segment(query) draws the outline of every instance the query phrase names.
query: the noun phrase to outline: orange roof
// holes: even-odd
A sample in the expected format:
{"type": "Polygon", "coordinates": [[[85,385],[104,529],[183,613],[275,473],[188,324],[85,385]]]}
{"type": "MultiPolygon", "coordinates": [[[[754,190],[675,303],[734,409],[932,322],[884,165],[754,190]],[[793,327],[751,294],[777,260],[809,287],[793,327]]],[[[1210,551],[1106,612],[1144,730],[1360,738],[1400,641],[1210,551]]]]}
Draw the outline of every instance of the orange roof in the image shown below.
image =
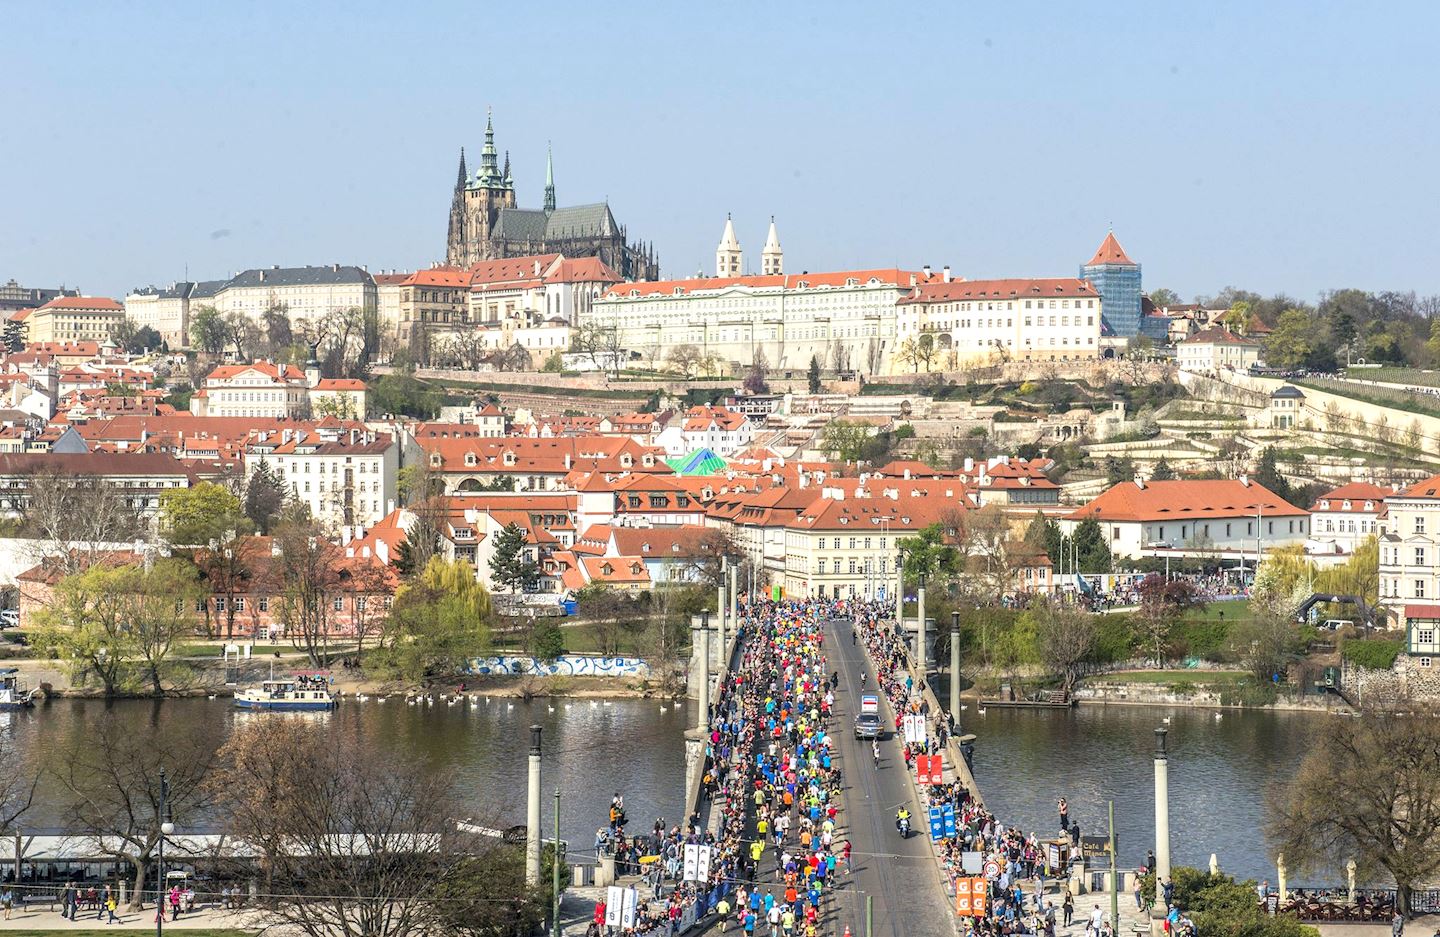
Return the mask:
{"type": "Polygon", "coordinates": [[[1400,497],[1413,498],[1431,498],[1440,496],[1440,475],[1435,475],[1411,486],[1400,493],[1400,497]]]}
{"type": "Polygon", "coordinates": [[[919,303],[970,300],[1033,298],[1098,297],[1098,291],[1088,282],[1078,278],[1017,278],[1011,279],[952,281],[948,283],[931,281],[918,287],[914,294],[900,299],[900,303],[919,303]]]}
{"type": "Polygon", "coordinates": [[[1253,516],[1259,511],[1265,516],[1304,516],[1308,512],[1285,501],[1271,491],[1255,482],[1244,483],[1239,480],[1204,480],[1178,479],[1145,482],[1143,486],[1128,481],[1117,484],[1081,508],[1066,516],[1067,520],[1080,521],[1088,519],[1138,522],[1168,520],[1183,520],[1253,516]]]}
{"type": "Polygon", "coordinates": [[[651,581],[642,557],[632,556],[600,557],[586,557],[579,558],[589,579],[605,583],[643,583],[651,581]]]}
{"type": "Polygon", "coordinates": [[[1213,326],[1197,333],[1182,341],[1181,344],[1243,345],[1252,346],[1258,345],[1258,343],[1242,337],[1221,326],[1213,326]]]}
{"type": "MultiPolygon", "coordinates": [[[[905,289],[926,281],[923,273],[895,268],[809,273],[790,275],[758,275],[734,277],[707,277],[665,281],[623,282],[614,286],[602,297],[608,299],[629,298],[633,293],[640,297],[675,294],[678,289],[681,295],[693,292],[710,292],[732,287],[796,289],[826,287],[844,287],[852,280],[862,286],[873,279],[883,284],[905,289]]],[[[938,279],[940,275],[932,273],[931,280],[938,279]]]]}
{"type": "Polygon", "coordinates": [[[104,297],[85,297],[58,297],[42,305],[39,309],[74,309],[94,311],[106,311],[123,312],[123,306],[115,300],[104,297]]]}
{"type": "Polygon", "coordinates": [[[276,381],[305,380],[304,372],[293,365],[281,365],[267,361],[257,361],[251,364],[239,365],[219,365],[207,375],[205,380],[226,380],[250,371],[255,371],[267,376],[276,381]]]}
{"type": "Polygon", "coordinates": [[[569,283],[578,282],[600,282],[619,283],[622,278],[598,257],[583,257],[581,258],[563,258],[558,266],[542,278],[547,282],[569,283]]]}
{"type": "Polygon", "coordinates": [[[1127,255],[1112,232],[1108,233],[1106,237],[1092,258],[1084,265],[1088,267],[1108,264],[1130,266],[1137,266],[1127,255]]]}
{"type": "Polygon", "coordinates": [[[1345,501],[1352,502],[1349,510],[1364,512],[1365,502],[1372,502],[1372,510],[1378,511],[1384,499],[1395,494],[1394,489],[1366,482],[1352,482],[1319,495],[1309,510],[1313,511],[1345,511],[1345,501]]]}
{"type": "Polygon", "coordinates": [[[415,285],[465,287],[469,285],[471,277],[470,269],[457,267],[436,267],[417,271],[403,281],[403,285],[415,285]]]}
{"type": "Polygon", "coordinates": [[[366,385],[364,381],[359,379],[322,379],[315,386],[315,390],[350,391],[366,391],[366,385]]]}
{"type": "Polygon", "coordinates": [[[372,274],[372,277],[377,286],[382,285],[398,285],[402,283],[412,275],[408,273],[393,273],[391,274],[372,274]]]}
{"type": "Polygon", "coordinates": [[[469,282],[472,290],[484,290],[487,286],[535,281],[547,274],[561,257],[558,253],[506,258],[478,262],[467,269],[471,275],[469,282]]]}

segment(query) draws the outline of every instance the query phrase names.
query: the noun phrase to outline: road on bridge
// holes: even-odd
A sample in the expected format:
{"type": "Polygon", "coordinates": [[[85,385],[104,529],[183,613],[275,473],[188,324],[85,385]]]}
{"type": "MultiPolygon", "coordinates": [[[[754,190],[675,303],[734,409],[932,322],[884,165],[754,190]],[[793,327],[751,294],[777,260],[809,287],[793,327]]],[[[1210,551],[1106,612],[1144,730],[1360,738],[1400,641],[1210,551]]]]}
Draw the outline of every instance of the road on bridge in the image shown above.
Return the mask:
{"type": "Polygon", "coordinates": [[[889,731],[880,743],[881,758],[877,769],[869,740],[855,740],[853,722],[859,711],[862,673],[867,676],[868,692],[881,696],[880,711],[885,727],[894,727],[894,714],[884,696],[877,693],[875,673],[862,646],[852,645],[849,619],[828,621],[826,643],[831,669],[840,673],[833,730],[842,774],[843,825],[838,841],[852,841],[854,872],[849,876],[840,875],[841,886],[832,896],[837,900],[833,929],[838,936],[848,924],[853,937],[865,935],[865,895],[873,897],[873,937],[909,937],[913,935],[949,935],[955,932],[955,918],[930,847],[926,819],[914,803],[901,752],[903,743],[895,733],[889,731]],[[912,811],[912,833],[908,840],[901,840],[895,828],[895,812],[902,803],[912,811]]]}

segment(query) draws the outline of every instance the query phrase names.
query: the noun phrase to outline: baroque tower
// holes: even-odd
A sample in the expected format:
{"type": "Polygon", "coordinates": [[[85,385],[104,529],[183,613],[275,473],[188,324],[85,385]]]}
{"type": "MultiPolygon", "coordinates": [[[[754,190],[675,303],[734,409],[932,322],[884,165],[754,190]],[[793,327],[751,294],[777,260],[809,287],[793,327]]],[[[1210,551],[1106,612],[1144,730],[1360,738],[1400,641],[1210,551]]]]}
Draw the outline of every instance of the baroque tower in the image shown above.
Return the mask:
{"type": "Polygon", "coordinates": [[[727,219],[721,241],[717,247],[716,256],[716,276],[742,276],[742,251],[734,230],[731,216],[727,212],[727,219]]]}
{"type": "Polygon", "coordinates": [[[783,275],[783,252],[779,242],[774,217],[771,217],[768,235],[762,253],[762,275],[783,275]]]}

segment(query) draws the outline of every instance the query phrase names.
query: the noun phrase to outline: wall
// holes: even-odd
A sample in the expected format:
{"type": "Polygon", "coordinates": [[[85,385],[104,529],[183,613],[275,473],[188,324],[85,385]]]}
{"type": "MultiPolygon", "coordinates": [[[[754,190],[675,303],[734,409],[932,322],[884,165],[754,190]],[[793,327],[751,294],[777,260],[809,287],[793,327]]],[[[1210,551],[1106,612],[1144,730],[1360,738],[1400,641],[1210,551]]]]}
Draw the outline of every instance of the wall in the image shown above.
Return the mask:
{"type": "Polygon", "coordinates": [[[563,655],[550,662],[531,657],[517,656],[504,656],[477,658],[470,661],[465,672],[480,675],[511,675],[625,677],[647,677],[650,672],[649,666],[642,658],[601,657],[578,655],[563,655]]]}

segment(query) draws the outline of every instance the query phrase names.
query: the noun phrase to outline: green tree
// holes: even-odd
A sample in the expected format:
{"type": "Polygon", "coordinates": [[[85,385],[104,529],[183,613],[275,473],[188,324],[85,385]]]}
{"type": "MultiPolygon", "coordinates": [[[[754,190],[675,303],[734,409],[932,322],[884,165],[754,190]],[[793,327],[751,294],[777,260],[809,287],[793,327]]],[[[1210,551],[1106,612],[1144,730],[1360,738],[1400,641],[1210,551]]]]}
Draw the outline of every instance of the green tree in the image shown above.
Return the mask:
{"type": "Polygon", "coordinates": [[[826,425],[821,438],[821,448],[828,453],[832,453],[843,462],[855,462],[861,457],[866,444],[872,436],[871,428],[865,424],[846,420],[832,420],[826,425]]]}
{"type": "Polygon", "coordinates": [[[426,420],[434,418],[444,401],[444,395],[441,390],[416,378],[411,373],[383,375],[369,385],[370,401],[369,408],[373,414],[407,416],[426,420]]]}
{"type": "Polygon", "coordinates": [[[904,558],[904,574],[907,583],[917,583],[922,573],[930,580],[932,587],[939,584],[937,580],[954,575],[958,570],[960,562],[959,551],[952,545],[945,543],[944,529],[940,523],[934,523],[918,531],[916,536],[901,538],[898,545],[904,558]]]}
{"type": "MultiPolygon", "coordinates": [[[[1198,933],[1223,937],[1318,937],[1318,929],[1300,923],[1293,914],[1268,914],[1256,900],[1256,884],[1253,880],[1238,882],[1232,877],[1187,867],[1173,867],[1171,879],[1174,885],[1173,900],[1195,922],[1198,933]]],[[[1143,880],[1143,892],[1153,901],[1155,890],[1154,872],[1150,872],[1143,880]]]]}
{"type": "Polygon", "coordinates": [[[160,514],[161,528],[167,540],[173,545],[196,546],[222,539],[228,531],[248,533],[249,520],[242,511],[240,499],[222,485],[211,482],[201,482],[188,488],[168,489],[161,493],[160,514]]]}
{"type": "Polygon", "coordinates": [[[1113,456],[1107,456],[1104,463],[1107,485],[1112,486],[1133,480],[1135,474],[1133,460],[1128,457],[1120,458],[1113,456]]]}
{"type": "Polygon", "coordinates": [[[136,651],[134,635],[125,619],[125,598],[115,587],[116,577],[113,569],[96,562],[83,571],[66,576],[58,582],[51,606],[39,613],[40,628],[32,642],[41,654],[64,660],[70,665],[73,683],[83,685],[92,674],[99,682],[106,698],[113,698],[120,693],[136,651]]]}
{"type": "Polygon", "coordinates": [[[1160,308],[1177,305],[1181,303],[1180,295],[1167,288],[1159,288],[1149,293],[1149,297],[1153,305],[1160,308]]]}
{"type": "Polygon", "coordinates": [[[1258,462],[1255,477],[1256,482],[1279,497],[1288,501],[1291,496],[1291,485],[1280,473],[1277,466],[1277,452],[1273,446],[1266,446],[1261,452],[1258,462]]]}
{"type": "Polygon", "coordinates": [[[553,661],[564,653],[564,635],[558,621],[552,617],[536,618],[529,635],[528,649],[532,656],[540,660],[553,661]]]}
{"type": "Polygon", "coordinates": [[[1176,476],[1168,461],[1162,457],[1154,466],[1152,471],[1151,480],[1158,481],[1173,480],[1176,476]]]}
{"type": "MultiPolygon", "coordinates": [[[[807,378],[808,390],[810,394],[819,394],[821,391],[821,368],[819,359],[817,355],[812,355],[807,372],[807,378]]],[[[1437,351],[1437,359],[1440,359],[1440,351],[1437,351]]]]}
{"type": "Polygon", "coordinates": [[[532,590],[539,578],[539,570],[537,564],[526,556],[527,541],[526,532],[513,520],[503,528],[497,537],[490,563],[493,583],[508,589],[513,593],[532,590]]]}
{"type": "Polygon", "coordinates": [[[371,654],[371,660],[408,680],[415,681],[454,674],[472,658],[481,654],[489,647],[493,612],[490,595],[476,577],[474,568],[464,561],[450,561],[433,556],[418,577],[398,590],[382,639],[382,649],[371,654]]]}
{"type": "Polygon", "coordinates": [[[196,632],[195,601],[205,595],[198,581],[198,571],[192,563],[178,559],[160,559],[151,564],[121,567],[109,573],[107,586],[120,596],[125,623],[130,635],[140,671],[138,678],[148,684],[153,696],[164,696],[164,679],[183,665],[172,659],[177,643],[196,632]]]}
{"type": "Polygon", "coordinates": [[[244,515],[260,534],[268,534],[283,513],[287,499],[287,490],[279,474],[262,457],[247,480],[244,507],[244,515]]]}
{"type": "Polygon", "coordinates": [[[1025,543],[1034,549],[1043,550],[1054,565],[1059,562],[1063,536],[1055,522],[1046,517],[1043,511],[1037,510],[1035,516],[1027,527],[1024,537],[1025,543]]]}
{"type": "Polygon", "coordinates": [[[1290,369],[1305,366],[1317,356],[1319,325],[1312,313],[1306,310],[1292,308],[1282,312],[1272,332],[1265,342],[1265,362],[1273,367],[1290,369]]]}
{"type": "Polygon", "coordinates": [[[191,339],[196,347],[208,354],[217,355],[223,352],[230,338],[230,330],[222,315],[212,306],[204,305],[196,308],[191,314],[189,330],[191,339]]]}

